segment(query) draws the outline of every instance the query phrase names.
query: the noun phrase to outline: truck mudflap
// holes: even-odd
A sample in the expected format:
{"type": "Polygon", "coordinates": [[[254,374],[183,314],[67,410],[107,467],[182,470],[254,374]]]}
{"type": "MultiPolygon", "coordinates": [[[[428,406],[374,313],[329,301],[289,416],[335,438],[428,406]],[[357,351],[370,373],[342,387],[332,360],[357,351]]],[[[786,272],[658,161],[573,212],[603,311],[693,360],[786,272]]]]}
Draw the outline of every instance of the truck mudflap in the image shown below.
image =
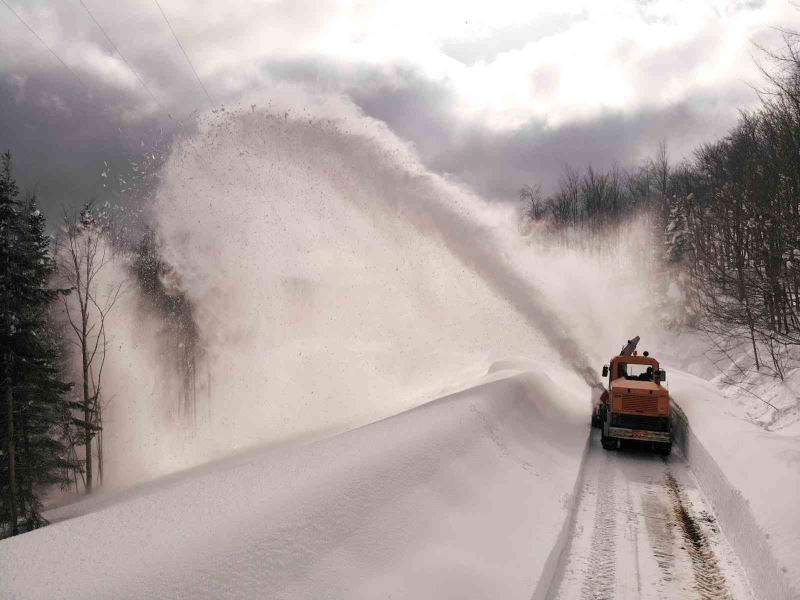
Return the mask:
{"type": "Polygon", "coordinates": [[[608,437],[622,439],[645,441],[663,443],[671,443],[671,436],[670,432],[644,430],[615,427],[609,427],[608,432],[608,437]]]}

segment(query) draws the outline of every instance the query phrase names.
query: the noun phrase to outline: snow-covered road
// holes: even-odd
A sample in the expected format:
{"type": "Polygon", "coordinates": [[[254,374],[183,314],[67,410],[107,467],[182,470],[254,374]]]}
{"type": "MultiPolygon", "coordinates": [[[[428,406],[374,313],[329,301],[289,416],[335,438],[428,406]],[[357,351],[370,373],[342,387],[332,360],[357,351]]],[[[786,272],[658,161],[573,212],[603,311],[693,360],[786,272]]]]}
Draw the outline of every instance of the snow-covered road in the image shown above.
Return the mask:
{"type": "Polygon", "coordinates": [[[794,573],[775,559],[796,556],[794,499],[796,441],[760,431],[739,430],[718,413],[715,389],[672,370],[673,393],[725,469],[723,477],[710,468],[717,464],[682,430],[686,452],[708,498],[679,451],[666,458],[644,450],[603,451],[596,431],[589,435],[585,389],[564,388],[547,373],[515,370],[502,363],[479,384],[370,425],[319,440],[260,449],[115,494],[101,494],[48,513],[54,525],[0,542],[0,597],[21,600],[92,598],[262,598],[394,598],[645,599],[753,599],[750,583],[761,598],[797,598],[780,576],[794,573]],[[760,452],[781,477],[754,468],[743,454],[760,452]]]}
{"type": "Polygon", "coordinates": [[[665,457],[634,449],[606,452],[600,446],[598,432],[594,432],[584,470],[569,553],[563,563],[562,579],[551,596],[560,599],[647,599],[652,598],[749,599],[753,596],[739,561],[719,530],[713,512],[686,463],[679,455],[665,457]]]}

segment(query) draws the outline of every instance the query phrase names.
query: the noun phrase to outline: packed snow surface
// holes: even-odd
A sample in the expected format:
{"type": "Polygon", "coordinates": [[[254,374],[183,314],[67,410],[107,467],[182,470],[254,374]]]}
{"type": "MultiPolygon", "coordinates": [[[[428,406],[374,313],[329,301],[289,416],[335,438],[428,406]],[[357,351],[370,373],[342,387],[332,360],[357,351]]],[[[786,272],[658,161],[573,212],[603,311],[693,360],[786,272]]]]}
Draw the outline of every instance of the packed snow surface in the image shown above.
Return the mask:
{"type": "Polygon", "coordinates": [[[721,598],[750,600],[753,596],[746,575],[735,553],[717,524],[712,507],[680,453],[665,458],[645,448],[625,448],[619,451],[604,451],[600,445],[599,432],[595,432],[582,477],[570,547],[559,583],[554,589],[554,597],[560,600],[598,598],[639,600],[666,598],[692,599],[721,598]]]}
{"type": "Polygon", "coordinates": [[[62,522],[0,543],[0,577],[4,598],[352,598],[396,597],[401,598],[529,598],[542,595],[552,576],[584,450],[588,432],[586,395],[564,388],[543,373],[496,370],[482,384],[356,430],[311,443],[262,450],[164,479],[110,498],[95,498],[61,510],[62,522]]]}

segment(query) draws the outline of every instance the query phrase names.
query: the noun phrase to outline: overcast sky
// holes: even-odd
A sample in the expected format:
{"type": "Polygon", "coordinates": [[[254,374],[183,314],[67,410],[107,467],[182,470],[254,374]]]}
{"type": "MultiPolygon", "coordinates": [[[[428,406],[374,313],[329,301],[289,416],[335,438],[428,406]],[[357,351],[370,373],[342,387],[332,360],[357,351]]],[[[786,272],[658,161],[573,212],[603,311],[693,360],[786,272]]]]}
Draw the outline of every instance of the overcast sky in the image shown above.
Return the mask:
{"type": "MultiPolygon", "coordinates": [[[[673,159],[689,153],[698,144],[722,135],[736,120],[738,110],[753,107],[757,97],[750,86],[762,83],[754,61],[760,55],[753,43],[779,48],[778,27],[798,28],[800,12],[786,0],[497,1],[422,1],[346,2],[238,0],[159,0],[215,106],[255,100],[266,104],[279,81],[287,81],[324,92],[346,94],[367,114],[386,122],[399,136],[412,142],[429,168],[458,176],[490,199],[513,200],[522,184],[538,182],[551,191],[566,165],[636,165],[665,139],[673,159]]],[[[17,178],[26,188],[36,190],[49,214],[61,203],[74,204],[102,189],[107,162],[117,173],[175,126],[169,119],[211,106],[153,0],[82,0],[117,47],[116,51],[78,0],[5,0],[55,52],[65,65],[46,50],[5,5],[0,4],[0,143],[17,155],[17,178]]]]}

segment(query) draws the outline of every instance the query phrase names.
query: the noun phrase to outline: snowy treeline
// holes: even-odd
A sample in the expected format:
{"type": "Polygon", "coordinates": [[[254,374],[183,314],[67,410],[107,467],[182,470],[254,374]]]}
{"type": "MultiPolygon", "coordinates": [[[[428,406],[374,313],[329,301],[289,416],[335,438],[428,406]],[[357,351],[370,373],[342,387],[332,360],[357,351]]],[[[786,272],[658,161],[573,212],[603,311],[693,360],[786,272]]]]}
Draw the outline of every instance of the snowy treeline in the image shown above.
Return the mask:
{"type": "Polygon", "coordinates": [[[632,216],[646,214],[654,228],[654,247],[662,257],[666,272],[684,291],[691,323],[711,333],[723,351],[747,344],[758,369],[764,368],[781,378],[785,375],[800,344],[800,36],[787,33],[784,51],[769,55],[773,68],[765,71],[769,88],[760,93],[761,105],[756,111],[742,114],[736,126],[725,138],[698,148],[691,159],[671,167],[663,146],[656,159],[631,172],[615,169],[608,173],[567,171],[558,190],[547,199],[534,188],[524,187],[521,193],[531,219],[548,223],[555,230],[578,227],[598,233],[632,216]]]}
{"type": "Polygon", "coordinates": [[[527,208],[527,217],[534,221],[544,222],[554,230],[569,228],[586,228],[591,232],[603,231],[632,216],[644,213],[659,213],[666,219],[669,209],[667,200],[670,183],[670,170],[665,146],[662,146],[658,157],[634,170],[626,170],[616,167],[606,173],[600,172],[589,166],[583,172],[567,166],[556,192],[546,198],[537,186],[523,186],[520,195],[527,208]]]}
{"type": "Polygon", "coordinates": [[[5,153],[0,164],[0,340],[0,392],[3,398],[0,413],[0,538],[47,524],[42,516],[43,498],[58,486],[88,492],[103,477],[102,412],[104,401],[102,392],[103,370],[108,342],[106,318],[120,294],[121,284],[101,285],[101,273],[112,260],[104,226],[87,204],[77,215],[67,216],[54,237],[45,232],[45,220],[32,196],[22,202],[12,174],[10,153],[5,153]]]}
{"type": "Polygon", "coordinates": [[[50,252],[50,240],[44,230],[44,220],[33,197],[21,203],[18,189],[11,175],[11,156],[6,152],[0,166],[0,332],[2,338],[2,352],[0,356],[2,401],[0,416],[0,536],[17,534],[20,528],[30,530],[43,524],[40,495],[47,486],[68,483],[70,471],[81,468],[70,448],[76,432],[69,393],[72,386],[63,379],[59,336],[48,311],[61,291],[48,287],[55,264],[50,252]]]}
{"type": "Polygon", "coordinates": [[[162,328],[161,359],[181,377],[180,414],[191,423],[195,416],[195,362],[202,354],[190,304],[179,288],[170,269],[160,258],[157,236],[149,229],[137,244],[115,234],[113,221],[87,204],[78,214],[68,214],[52,236],[45,233],[45,220],[32,196],[22,201],[12,174],[10,153],[4,154],[0,166],[0,398],[0,538],[48,524],[42,515],[43,499],[60,487],[76,493],[89,492],[103,481],[103,412],[110,399],[104,392],[104,367],[111,336],[108,317],[123,292],[123,284],[129,280],[140,291],[141,310],[155,313],[162,328]],[[125,268],[114,271],[114,263],[125,268]]]}
{"type": "Polygon", "coordinates": [[[761,104],[758,110],[742,114],[738,123],[726,137],[697,149],[694,160],[677,171],[671,178],[670,212],[665,231],[665,243],[668,260],[683,265],[691,277],[693,295],[704,317],[700,326],[713,333],[723,349],[745,342],[751,347],[756,368],[765,368],[781,378],[786,374],[800,345],[800,74],[800,41],[797,36],[787,36],[784,53],[772,55],[775,68],[768,74],[769,89],[761,93],[761,104]]]}

